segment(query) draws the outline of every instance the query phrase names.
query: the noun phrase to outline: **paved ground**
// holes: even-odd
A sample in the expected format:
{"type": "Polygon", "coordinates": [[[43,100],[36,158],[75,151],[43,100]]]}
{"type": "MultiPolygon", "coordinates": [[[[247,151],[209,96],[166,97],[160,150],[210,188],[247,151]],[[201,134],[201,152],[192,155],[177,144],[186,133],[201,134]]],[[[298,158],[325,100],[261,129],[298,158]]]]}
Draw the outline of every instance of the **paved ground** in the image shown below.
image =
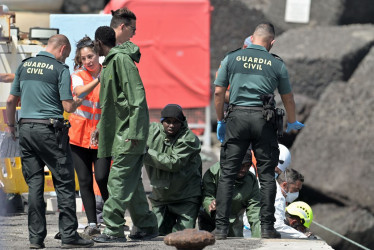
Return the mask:
{"type": "MultiPolygon", "coordinates": [[[[291,250],[308,249],[314,249],[329,250],[333,249],[323,241],[315,240],[289,240],[283,239],[275,240],[232,238],[222,241],[217,241],[214,245],[206,247],[205,249],[267,249],[291,250]]],[[[17,249],[28,249],[29,244],[28,239],[27,220],[27,216],[25,213],[9,216],[0,216],[0,250],[17,249]]],[[[151,241],[142,242],[136,241],[129,241],[125,243],[103,244],[95,243],[94,249],[121,249],[125,248],[154,250],[155,249],[160,249],[167,250],[176,248],[165,245],[163,241],[163,237],[158,237],[151,241]]],[[[46,215],[48,227],[47,228],[48,231],[45,243],[47,249],[59,249],[61,244],[59,240],[55,240],[54,237],[58,230],[57,219],[58,221],[58,212],[51,212],[46,215]]],[[[85,225],[86,221],[84,213],[77,213],[80,225],[85,225]]],[[[79,229],[81,232],[83,229],[79,229]]]]}
{"type": "MultiPolygon", "coordinates": [[[[327,250],[333,249],[323,241],[316,240],[312,241],[308,240],[288,240],[284,239],[272,240],[257,239],[245,238],[229,238],[228,240],[218,241],[213,245],[204,249],[278,249],[283,250],[316,249],[327,250]]],[[[17,249],[28,249],[29,245],[27,223],[27,216],[25,212],[6,216],[0,216],[0,250],[17,249]]],[[[163,241],[163,237],[158,237],[154,240],[145,242],[129,241],[125,243],[105,244],[96,243],[94,248],[101,249],[121,249],[125,248],[154,250],[159,249],[167,250],[176,248],[165,245],[163,241]]],[[[60,241],[54,239],[54,235],[58,232],[58,212],[48,212],[46,217],[47,221],[47,236],[45,240],[46,249],[60,249],[60,241]]],[[[203,173],[218,160],[219,150],[219,146],[214,146],[212,152],[203,152],[202,156],[203,160],[203,173]]],[[[84,212],[77,213],[80,228],[78,231],[82,233],[84,226],[88,223],[84,212]]],[[[144,170],[143,174],[145,190],[149,193],[151,190],[147,176],[144,170]]],[[[132,226],[131,218],[126,214],[126,225],[132,226]]],[[[44,197],[48,199],[47,193],[44,197]]]]}

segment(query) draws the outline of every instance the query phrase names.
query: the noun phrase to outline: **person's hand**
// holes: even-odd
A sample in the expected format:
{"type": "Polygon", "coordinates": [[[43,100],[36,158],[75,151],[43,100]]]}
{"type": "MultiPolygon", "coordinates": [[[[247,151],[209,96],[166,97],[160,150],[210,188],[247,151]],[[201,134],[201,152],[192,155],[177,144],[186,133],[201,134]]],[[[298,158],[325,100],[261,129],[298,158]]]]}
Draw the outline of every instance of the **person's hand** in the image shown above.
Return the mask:
{"type": "Polygon", "coordinates": [[[304,233],[308,238],[309,239],[319,239],[311,232],[308,232],[304,233]]]}
{"type": "Polygon", "coordinates": [[[297,121],[293,122],[295,123],[288,123],[287,121],[287,126],[286,133],[288,133],[293,130],[299,130],[305,126],[305,125],[297,121]]]}
{"type": "Polygon", "coordinates": [[[76,96],[74,96],[73,99],[75,103],[76,107],[78,107],[82,104],[83,100],[83,98],[80,98],[76,96]]]}
{"type": "Polygon", "coordinates": [[[16,131],[15,126],[7,126],[7,132],[9,132],[10,133],[13,140],[16,140],[15,131],[16,131]]]}
{"type": "Polygon", "coordinates": [[[92,132],[90,140],[91,145],[96,147],[97,145],[98,147],[99,132],[97,128],[92,132]]]}
{"type": "Polygon", "coordinates": [[[132,145],[130,146],[134,147],[138,145],[138,140],[130,139],[126,139],[125,142],[127,142],[131,141],[131,143],[132,145]]]}
{"type": "Polygon", "coordinates": [[[222,143],[223,143],[225,135],[226,127],[226,123],[223,121],[218,121],[217,124],[217,139],[222,143]]]}
{"type": "Polygon", "coordinates": [[[217,210],[216,209],[216,200],[213,200],[209,206],[209,212],[217,210]]]}

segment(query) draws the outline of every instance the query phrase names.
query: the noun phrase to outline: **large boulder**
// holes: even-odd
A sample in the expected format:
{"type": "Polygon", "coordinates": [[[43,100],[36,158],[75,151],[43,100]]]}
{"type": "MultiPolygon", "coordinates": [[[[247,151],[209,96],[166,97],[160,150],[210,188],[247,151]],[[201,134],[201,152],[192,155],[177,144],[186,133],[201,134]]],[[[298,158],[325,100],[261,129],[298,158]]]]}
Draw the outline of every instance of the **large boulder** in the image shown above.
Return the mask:
{"type": "Polygon", "coordinates": [[[330,203],[331,204],[320,204],[312,206],[314,217],[313,221],[319,224],[312,223],[310,231],[319,236],[335,249],[362,249],[343,239],[330,231],[325,229],[324,226],[339,234],[343,235],[356,242],[370,249],[374,249],[374,240],[372,236],[374,233],[374,215],[364,209],[358,208],[354,206],[345,207],[330,203]]]}
{"type": "Polygon", "coordinates": [[[279,27],[281,31],[302,27],[329,26],[358,23],[374,23],[374,6],[371,0],[312,0],[310,8],[309,23],[293,23],[285,21],[286,1],[288,0],[279,0],[275,1],[269,0],[240,0],[250,8],[258,9],[263,12],[264,16],[279,27]]]}
{"type": "Polygon", "coordinates": [[[374,72],[373,68],[374,62],[374,47],[360,64],[348,82],[333,82],[322,95],[318,103],[313,109],[307,121],[305,127],[298,136],[292,148],[293,167],[300,170],[306,177],[306,184],[346,204],[354,204],[369,211],[374,214],[374,187],[373,183],[374,177],[374,131],[373,127],[374,117],[374,92],[373,87],[374,72]]]}
{"type": "Polygon", "coordinates": [[[272,52],[279,55],[285,62],[288,69],[290,80],[293,86],[293,91],[311,98],[318,99],[328,85],[333,81],[348,80],[354,70],[362,59],[368,52],[370,48],[374,43],[374,25],[351,25],[347,26],[323,27],[296,29],[287,31],[277,38],[273,48],[272,52]]]}
{"type": "Polygon", "coordinates": [[[221,61],[227,53],[238,48],[242,47],[245,38],[252,34],[259,21],[264,19],[262,12],[258,10],[249,8],[240,1],[222,0],[211,0],[211,5],[213,6],[213,10],[211,14],[211,38],[210,42],[211,48],[211,76],[212,82],[215,78],[215,74],[219,66],[221,61]]]}

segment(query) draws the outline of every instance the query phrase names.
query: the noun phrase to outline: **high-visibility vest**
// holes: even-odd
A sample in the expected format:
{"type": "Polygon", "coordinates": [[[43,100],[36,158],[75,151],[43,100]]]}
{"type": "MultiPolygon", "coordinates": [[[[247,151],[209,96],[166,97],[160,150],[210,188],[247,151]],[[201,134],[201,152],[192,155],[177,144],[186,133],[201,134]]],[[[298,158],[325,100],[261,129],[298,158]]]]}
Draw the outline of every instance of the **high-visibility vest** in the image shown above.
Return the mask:
{"type": "MultiPolygon", "coordinates": [[[[99,102],[100,82],[86,97],[85,95],[82,105],[77,108],[75,112],[70,115],[69,119],[71,126],[69,130],[70,143],[74,145],[86,148],[97,149],[97,146],[92,146],[90,142],[92,132],[95,130],[99,121],[101,114],[100,104],[99,102]]],[[[94,80],[90,73],[85,69],[78,69],[72,74],[80,77],[83,81],[84,85],[88,84],[94,80]]]]}

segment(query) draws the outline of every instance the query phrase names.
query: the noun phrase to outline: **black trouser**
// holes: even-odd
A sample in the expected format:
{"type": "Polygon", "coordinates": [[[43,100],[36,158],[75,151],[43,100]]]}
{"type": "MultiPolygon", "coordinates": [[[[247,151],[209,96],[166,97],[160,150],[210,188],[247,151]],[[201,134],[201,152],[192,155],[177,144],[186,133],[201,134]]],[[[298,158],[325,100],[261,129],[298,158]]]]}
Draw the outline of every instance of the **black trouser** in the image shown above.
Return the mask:
{"type": "Polygon", "coordinates": [[[109,173],[110,169],[111,157],[103,158],[97,158],[97,149],[89,149],[73,145],[71,145],[73,160],[75,169],[77,173],[83,203],[87,217],[89,223],[97,223],[96,210],[96,205],[95,196],[93,188],[93,179],[92,164],[94,164],[95,179],[99,187],[103,200],[106,201],[108,197],[108,193],[107,186],[109,173]]]}
{"type": "Polygon", "coordinates": [[[229,225],[229,217],[235,180],[245,154],[248,148],[251,143],[257,162],[257,166],[261,187],[260,191],[261,197],[261,208],[260,213],[261,223],[261,227],[269,229],[273,227],[275,221],[274,214],[275,211],[274,204],[276,192],[276,186],[274,176],[274,170],[277,165],[279,156],[279,152],[276,133],[272,124],[265,122],[261,110],[240,109],[236,109],[230,112],[227,119],[225,139],[221,147],[220,163],[221,165],[221,174],[218,185],[216,201],[217,205],[216,226],[218,230],[222,230],[228,233],[229,225]]]}
{"type": "Polygon", "coordinates": [[[28,205],[28,219],[29,237],[30,243],[35,243],[39,244],[43,243],[47,233],[46,226],[44,194],[44,166],[46,165],[52,173],[53,182],[57,196],[58,208],[60,212],[59,217],[59,229],[63,243],[68,243],[74,241],[77,235],[76,230],[78,225],[76,214],[75,188],[74,171],[70,147],[67,147],[66,151],[59,148],[53,127],[44,124],[34,123],[21,124],[19,134],[20,140],[22,171],[29,188],[28,205]]]}

